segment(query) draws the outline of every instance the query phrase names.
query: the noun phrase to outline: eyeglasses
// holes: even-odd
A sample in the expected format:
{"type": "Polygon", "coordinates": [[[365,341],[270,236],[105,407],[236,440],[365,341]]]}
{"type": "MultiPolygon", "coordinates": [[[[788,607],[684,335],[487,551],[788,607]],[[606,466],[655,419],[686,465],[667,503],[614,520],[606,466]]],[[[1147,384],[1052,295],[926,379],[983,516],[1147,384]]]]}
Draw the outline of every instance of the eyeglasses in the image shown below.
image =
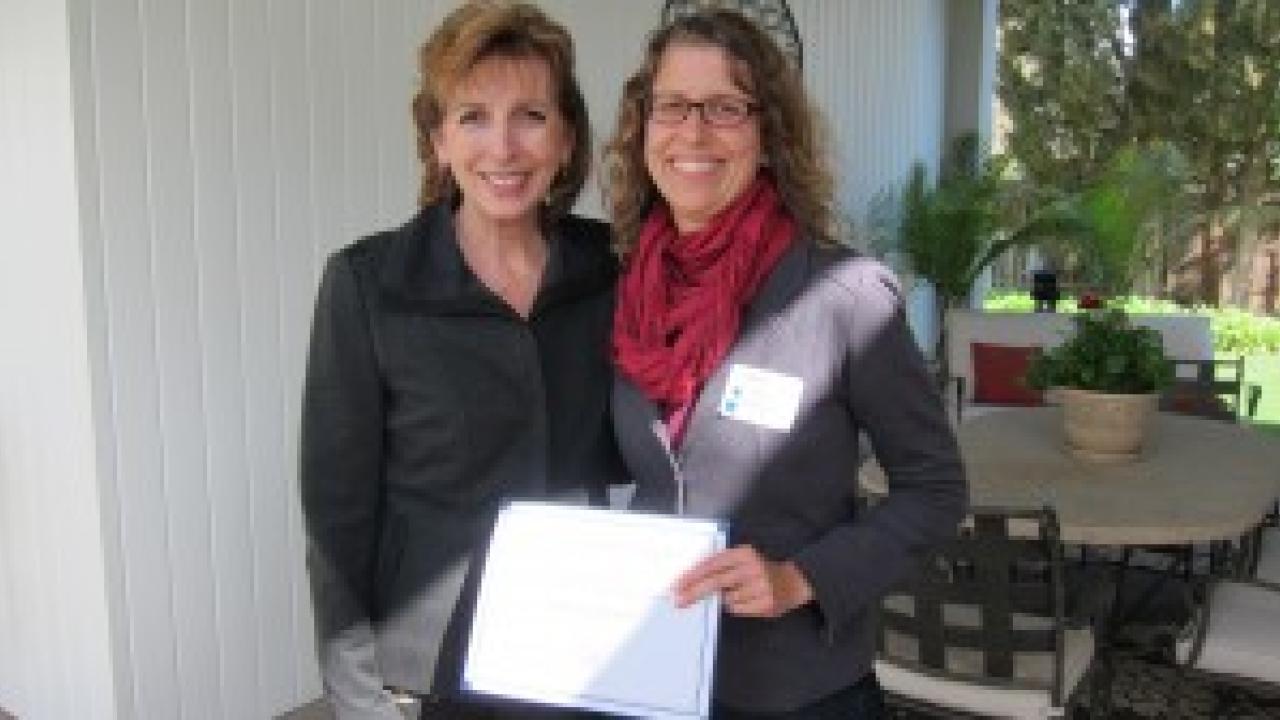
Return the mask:
{"type": "Polygon", "coordinates": [[[677,95],[659,95],[651,98],[649,105],[649,117],[653,122],[663,125],[680,125],[687,119],[692,109],[697,108],[703,121],[715,128],[732,128],[740,126],[753,114],[760,110],[760,106],[747,98],[725,95],[712,96],[700,101],[692,101],[677,95]]]}

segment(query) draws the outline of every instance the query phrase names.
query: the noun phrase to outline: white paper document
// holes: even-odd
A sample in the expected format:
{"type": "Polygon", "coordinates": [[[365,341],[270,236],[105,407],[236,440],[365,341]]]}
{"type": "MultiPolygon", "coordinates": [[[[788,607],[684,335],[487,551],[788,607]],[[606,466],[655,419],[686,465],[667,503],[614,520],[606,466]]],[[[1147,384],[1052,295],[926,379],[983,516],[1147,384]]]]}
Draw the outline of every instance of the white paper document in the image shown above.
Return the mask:
{"type": "Polygon", "coordinates": [[[705,718],[709,715],[712,673],[720,611],[718,595],[681,610],[675,607],[671,591],[678,576],[704,557],[726,546],[724,527],[715,521],[528,502],[511,504],[498,515],[482,581],[463,674],[464,689],[476,693],[638,717],[668,719],[705,718]]]}

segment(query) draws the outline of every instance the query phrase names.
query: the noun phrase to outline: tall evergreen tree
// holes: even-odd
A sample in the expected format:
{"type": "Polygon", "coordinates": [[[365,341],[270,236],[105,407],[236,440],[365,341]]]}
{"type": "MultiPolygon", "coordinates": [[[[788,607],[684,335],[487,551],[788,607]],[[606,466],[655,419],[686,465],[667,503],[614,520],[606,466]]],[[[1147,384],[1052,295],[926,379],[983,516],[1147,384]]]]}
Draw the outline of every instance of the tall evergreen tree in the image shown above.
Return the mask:
{"type": "Polygon", "coordinates": [[[1080,190],[1103,176],[1108,159],[1129,146],[1163,140],[1187,158],[1191,181],[1182,207],[1194,210],[1205,235],[1231,238],[1232,303],[1242,305],[1264,213],[1263,198],[1280,189],[1280,1],[1262,0],[1002,0],[999,94],[1012,125],[1007,147],[1034,180],[1068,190],[1080,190]]]}

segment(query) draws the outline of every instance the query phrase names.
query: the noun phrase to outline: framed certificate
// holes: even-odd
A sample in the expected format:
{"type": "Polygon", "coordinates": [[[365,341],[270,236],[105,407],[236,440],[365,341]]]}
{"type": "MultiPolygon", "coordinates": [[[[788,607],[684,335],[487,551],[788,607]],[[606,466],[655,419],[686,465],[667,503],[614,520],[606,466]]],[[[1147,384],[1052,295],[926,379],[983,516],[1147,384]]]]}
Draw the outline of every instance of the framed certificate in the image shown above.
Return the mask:
{"type": "Polygon", "coordinates": [[[726,535],[723,525],[714,521],[521,501],[505,508],[497,519],[482,580],[463,672],[464,691],[483,695],[646,718],[679,719],[707,718],[710,710],[711,685],[720,609],[717,595],[682,610],[675,607],[671,591],[678,576],[702,558],[725,547],[726,535]]]}

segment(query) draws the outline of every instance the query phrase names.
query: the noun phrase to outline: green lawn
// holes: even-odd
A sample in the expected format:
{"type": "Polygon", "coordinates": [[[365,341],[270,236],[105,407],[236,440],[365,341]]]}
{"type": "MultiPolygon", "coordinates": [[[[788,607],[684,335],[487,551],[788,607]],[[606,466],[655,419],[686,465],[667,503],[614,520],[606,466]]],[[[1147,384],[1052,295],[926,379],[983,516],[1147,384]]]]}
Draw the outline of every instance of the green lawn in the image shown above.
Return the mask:
{"type": "Polygon", "coordinates": [[[1247,356],[1245,374],[1246,383],[1259,385],[1263,388],[1257,412],[1253,423],[1261,429],[1280,434],[1280,353],[1247,356]]]}

